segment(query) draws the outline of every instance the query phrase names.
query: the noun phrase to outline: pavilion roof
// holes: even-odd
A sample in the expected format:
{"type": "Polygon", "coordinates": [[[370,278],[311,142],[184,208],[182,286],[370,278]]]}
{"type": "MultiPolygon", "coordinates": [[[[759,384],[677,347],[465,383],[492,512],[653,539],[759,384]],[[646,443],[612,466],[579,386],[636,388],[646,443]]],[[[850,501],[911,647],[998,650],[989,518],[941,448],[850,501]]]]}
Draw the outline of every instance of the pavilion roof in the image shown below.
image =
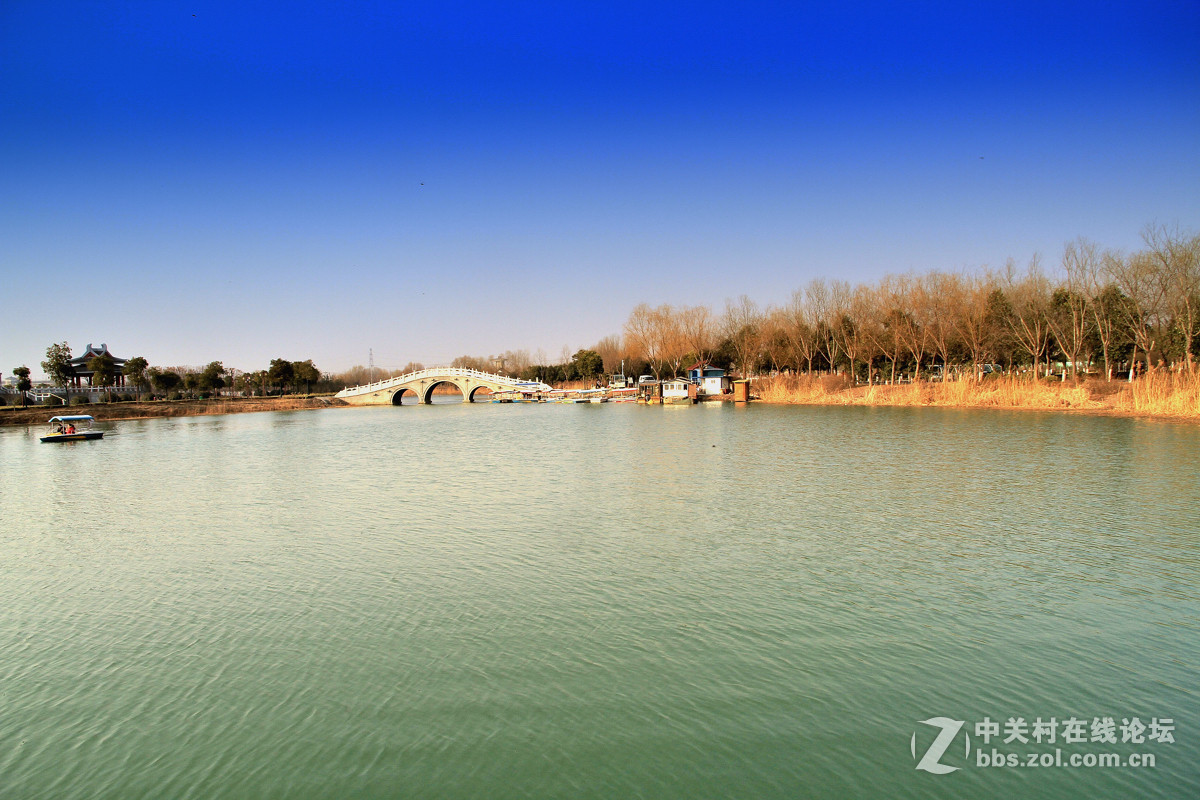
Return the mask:
{"type": "Polygon", "coordinates": [[[106,344],[102,343],[97,347],[89,343],[85,352],[79,356],[71,359],[72,366],[85,369],[88,361],[96,357],[101,357],[106,355],[113,360],[115,366],[119,367],[123,365],[126,359],[118,358],[112,355],[109,351],[106,344]]]}

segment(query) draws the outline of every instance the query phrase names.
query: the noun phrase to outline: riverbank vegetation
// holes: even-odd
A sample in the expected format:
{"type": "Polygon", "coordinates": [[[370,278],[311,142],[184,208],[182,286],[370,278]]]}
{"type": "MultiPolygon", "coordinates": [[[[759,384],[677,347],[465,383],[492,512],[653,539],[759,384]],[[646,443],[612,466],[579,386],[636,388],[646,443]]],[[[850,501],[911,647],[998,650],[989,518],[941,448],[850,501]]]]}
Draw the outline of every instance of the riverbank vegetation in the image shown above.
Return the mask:
{"type": "MultiPolygon", "coordinates": [[[[95,404],[88,406],[85,412],[98,420],[116,420],[213,415],[266,411],[286,411],[327,408],[344,405],[341,401],[322,396],[289,395],[280,397],[219,397],[202,400],[185,399],[181,400],[129,401],[95,404]]],[[[47,410],[38,406],[18,407],[0,407],[0,425],[44,425],[48,417],[47,410]]]]}
{"type": "Polygon", "coordinates": [[[1031,380],[1024,376],[999,374],[976,381],[967,379],[896,384],[852,385],[845,376],[785,374],[756,378],[753,383],[755,395],[764,402],[819,405],[934,406],[966,408],[992,408],[1085,411],[1134,415],[1200,418],[1200,373],[1154,371],[1133,381],[1108,381],[1101,377],[1063,382],[1056,380],[1031,380]]]}
{"type": "Polygon", "coordinates": [[[888,275],[871,284],[819,278],[811,280],[782,305],[762,307],[746,296],[727,302],[722,314],[706,306],[639,305],[630,312],[621,332],[552,365],[521,352],[478,361],[508,364],[510,375],[553,382],[580,378],[581,364],[593,370],[588,377],[617,372],[674,377],[698,360],[754,380],[756,394],[767,401],[1109,409],[1129,413],[1200,415],[1196,364],[1200,351],[1200,235],[1152,224],[1143,230],[1143,249],[1130,253],[1107,249],[1081,238],[1067,244],[1056,267],[1048,271],[1036,255],[1021,267],[1011,260],[1004,268],[888,275]]]}
{"type": "Polygon", "coordinates": [[[199,400],[217,397],[262,397],[301,394],[330,394],[344,387],[328,375],[320,373],[311,360],[291,361],[281,358],[272,360],[268,369],[250,372],[225,367],[221,361],[213,361],[201,368],[181,366],[167,367],[151,366],[143,356],[127,358],[119,370],[111,356],[98,356],[87,361],[88,383],[82,387],[73,387],[76,378],[70,345],[66,341],[50,345],[41,365],[50,382],[35,388],[29,378],[31,372],[27,366],[13,368],[13,375],[17,377],[15,392],[0,395],[0,405],[28,405],[31,391],[37,405],[55,406],[148,400],[199,400]]]}

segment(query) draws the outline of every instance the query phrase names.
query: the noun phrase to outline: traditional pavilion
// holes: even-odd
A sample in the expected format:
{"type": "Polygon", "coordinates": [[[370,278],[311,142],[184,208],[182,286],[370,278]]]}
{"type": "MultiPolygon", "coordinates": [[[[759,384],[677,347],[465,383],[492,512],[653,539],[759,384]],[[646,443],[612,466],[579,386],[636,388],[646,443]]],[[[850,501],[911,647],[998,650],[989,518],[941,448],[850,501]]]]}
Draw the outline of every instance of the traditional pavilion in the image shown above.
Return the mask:
{"type": "Polygon", "coordinates": [[[74,358],[70,362],[74,376],[70,381],[70,385],[75,388],[80,388],[84,386],[92,386],[93,372],[88,366],[88,362],[93,358],[106,356],[112,360],[115,376],[114,386],[121,387],[126,385],[123,369],[126,359],[117,358],[110,353],[106,344],[102,343],[96,348],[89,342],[86,352],[79,356],[74,358]]]}

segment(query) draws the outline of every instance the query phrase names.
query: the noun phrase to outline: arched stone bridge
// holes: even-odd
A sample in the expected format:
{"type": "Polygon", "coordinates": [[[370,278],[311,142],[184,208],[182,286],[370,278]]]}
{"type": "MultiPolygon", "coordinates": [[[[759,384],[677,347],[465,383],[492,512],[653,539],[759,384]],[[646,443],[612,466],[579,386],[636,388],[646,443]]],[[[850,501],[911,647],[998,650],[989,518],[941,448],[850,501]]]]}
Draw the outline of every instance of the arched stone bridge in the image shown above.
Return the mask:
{"type": "Polygon", "coordinates": [[[456,386],[462,394],[464,402],[472,402],[477,391],[482,388],[492,391],[516,391],[547,392],[553,388],[543,383],[524,381],[509,377],[465,368],[441,367],[420,370],[369,384],[350,388],[338,392],[335,397],[353,405],[399,405],[404,392],[413,392],[420,403],[430,404],[434,387],[444,382],[456,386]]]}

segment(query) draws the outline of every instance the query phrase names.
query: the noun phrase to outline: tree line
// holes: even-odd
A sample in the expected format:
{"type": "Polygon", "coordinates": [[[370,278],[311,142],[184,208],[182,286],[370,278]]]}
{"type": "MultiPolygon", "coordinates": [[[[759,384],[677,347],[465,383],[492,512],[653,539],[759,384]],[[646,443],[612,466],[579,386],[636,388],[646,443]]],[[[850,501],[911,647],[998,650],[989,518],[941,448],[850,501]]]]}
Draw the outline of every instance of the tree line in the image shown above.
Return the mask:
{"type": "Polygon", "coordinates": [[[1065,246],[1059,267],[1049,275],[1036,255],[1023,269],[1010,262],[1001,270],[888,275],[876,282],[853,285],[843,280],[813,279],[781,306],[762,308],[745,296],[728,303],[720,316],[706,306],[639,305],[630,313],[620,337],[609,337],[596,346],[607,366],[622,358],[643,363],[658,376],[677,375],[690,360],[706,360],[748,375],[772,371],[841,372],[868,383],[954,376],[980,378],[992,371],[1022,371],[1038,377],[1057,373],[1064,379],[1096,371],[1111,379],[1117,370],[1133,373],[1167,367],[1193,372],[1200,352],[1200,236],[1153,225],[1143,231],[1144,248],[1128,255],[1079,238],[1065,246]]]}
{"type": "MultiPolygon", "coordinates": [[[[260,396],[334,391],[331,377],[320,373],[312,360],[292,361],[281,358],[273,359],[267,369],[251,372],[245,372],[225,367],[221,361],[212,361],[202,368],[153,366],[142,356],[131,357],[119,368],[110,355],[90,357],[85,366],[90,373],[90,389],[100,389],[108,399],[134,399],[148,395],[150,399],[174,399],[210,397],[226,389],[247,396],[260,396]],[[118,386],[118,375],[124,376],[126,386],[118,386]]],[[[70,345],[65,341],[50,345],[41,366],[53,387],[68,387],[76,377],[70,345]]],[[[24,405],[27,394],[33,387],[28,366],[20,366],[12,370],[17,379],[16,388],[24,405]]]]}
{"type": "Polygon", "coordinates": [[[461,356],[453,364],[551,383],[599,378],[603,373],[652,374],[659,379],[676,376],[697,360],[747,376],[775,372],[840,373],[866,383],[961,377],[979,379],[992,372],[1020,372],[1040,378],[1054,373],[1064,379],[1096,372],[1110,379],[1166,367],[1194,372],[1200,352],[1200,235],[1151,224],[1142,231],[1143,248],[1131,254],[1101,247],[1083,238],[1066,244],[1058,266],[1048,273],[1037,255],[1020,269],[1011,259],[1004,268],[888,275],[873,283],[852,284],[843,280],[816,278],[794,292],[786,304],[763,307],[743,295],[716,314],[710,306],[638,305],[631,311],[620,332],[572,355],[566,347],[557,362],[519,350],[485,358],[461,356]]]}

